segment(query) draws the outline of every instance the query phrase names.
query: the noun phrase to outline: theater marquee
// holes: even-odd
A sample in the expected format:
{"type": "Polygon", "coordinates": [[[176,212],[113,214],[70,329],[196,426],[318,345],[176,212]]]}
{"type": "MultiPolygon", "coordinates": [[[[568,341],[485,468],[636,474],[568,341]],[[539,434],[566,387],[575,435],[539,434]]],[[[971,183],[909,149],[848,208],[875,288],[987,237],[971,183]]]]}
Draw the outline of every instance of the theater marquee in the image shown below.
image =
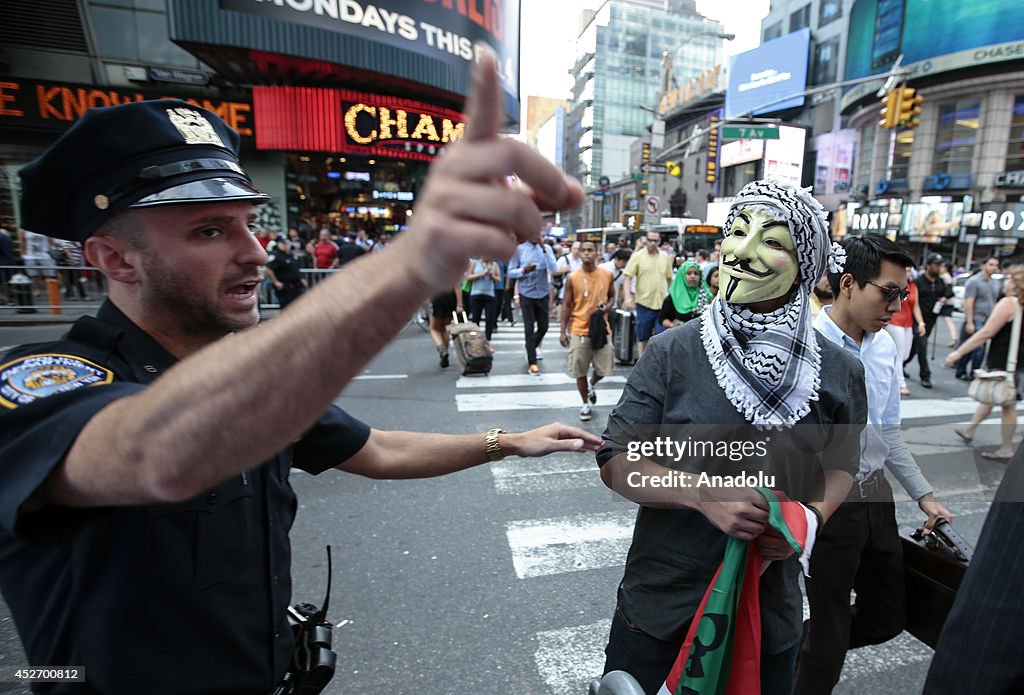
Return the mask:
{"type": "Polygon", "coordinates": [[[256,133],[257,149],[330,152],[392,157],[425,161],[432,160],[444,147],[462,137],[464,126],[461,113],[411,100],[333,89],[297,87],[253,87],[254,107],[261,124],[256,133]]]}

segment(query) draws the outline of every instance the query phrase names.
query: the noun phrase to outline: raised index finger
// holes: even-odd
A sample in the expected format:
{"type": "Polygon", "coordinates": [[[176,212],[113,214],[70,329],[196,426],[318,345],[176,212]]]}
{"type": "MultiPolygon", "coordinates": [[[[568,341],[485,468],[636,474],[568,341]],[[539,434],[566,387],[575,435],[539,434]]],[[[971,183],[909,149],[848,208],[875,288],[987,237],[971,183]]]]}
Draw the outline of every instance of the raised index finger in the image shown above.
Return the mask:
{"type": "Polygon", "coordinates": [[[479,62],[472,71],[470,95],[466,103],[466,114],[467,122],[464,139],[470,142],[491,139],[498,135],[504,118],[503,111],[503,98],[495,58],[491,51],[482,51],[479,62]]]}

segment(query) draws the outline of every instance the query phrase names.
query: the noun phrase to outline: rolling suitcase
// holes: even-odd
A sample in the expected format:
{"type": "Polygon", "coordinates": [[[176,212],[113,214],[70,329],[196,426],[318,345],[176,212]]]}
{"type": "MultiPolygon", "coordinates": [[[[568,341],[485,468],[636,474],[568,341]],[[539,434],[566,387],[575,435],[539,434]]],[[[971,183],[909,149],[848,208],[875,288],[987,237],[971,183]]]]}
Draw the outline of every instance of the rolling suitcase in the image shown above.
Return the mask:
{"type": "Polygon", "coordinates": [[[453,311],[454,321],[449,327],[449,332],[452,337],[453,349],[460,372],[464,376],[472,374],[488,374],[492,368],[493,358],[489,344],[484,333],[476,323],[469,321],[468,317],[464,311],[461,319],[453,311]]]}
{"type": "Polygon", "coordinates": [[[618,308],[612,317],[614,355],[617,362],[624,365],[632,365],[635,361],[634,355],[635,345],[635,314],[618,308]]]}

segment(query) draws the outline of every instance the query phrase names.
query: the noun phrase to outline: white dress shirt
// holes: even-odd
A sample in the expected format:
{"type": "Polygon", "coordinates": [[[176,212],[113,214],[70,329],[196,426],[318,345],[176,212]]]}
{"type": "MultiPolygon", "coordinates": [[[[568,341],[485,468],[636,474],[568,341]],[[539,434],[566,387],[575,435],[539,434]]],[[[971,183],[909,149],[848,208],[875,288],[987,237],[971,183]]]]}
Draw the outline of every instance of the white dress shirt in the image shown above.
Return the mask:
{"type": "Polygon", "coordinates": [[[824,336],[860,360],[864,368],[868,406],[867,423],[861,438],[861,460],[856,480],[860,482],[886,465],[912,499],[917,500],[932,490],[902,438],[901,429],[899,378],[902,371],[902,361],[893,340],[886,331],[865,334],[860,346],[829,317],[832,307],[827,305],[814,322],[815,328],[824,336]]]}

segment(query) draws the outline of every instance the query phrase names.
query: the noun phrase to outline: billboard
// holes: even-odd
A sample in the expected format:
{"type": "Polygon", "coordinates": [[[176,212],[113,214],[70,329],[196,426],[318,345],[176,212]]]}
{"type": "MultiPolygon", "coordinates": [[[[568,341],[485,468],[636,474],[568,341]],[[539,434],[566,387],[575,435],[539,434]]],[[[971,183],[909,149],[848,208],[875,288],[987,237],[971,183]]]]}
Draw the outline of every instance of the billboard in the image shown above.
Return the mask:
{"type": "Polygon", "coordinates": [[[725,104],[725,115],[726,119],[774,112],[803,105],[805,100],[802,94],[806,87],[810,37],[810,28],[805,28],[767,42],[756,48],[730,58],[728,82],[725,104]]]}
{"type": "Polygon", "coordinates": [[[849,193],[851,187],[854,153],[859,132],[850,128],[838,131],[815,136],[816,165],[814,183],[814,190],[816,194],[824,195],[849,193]]]}
{"type": "Polygon", "coordinates": [[[900,228],[900,236],[911,242],[926,243],[938,243],[945,239],[957,239],[960,233],[960,223],[964,213],[964,205],[961,201],[953,203],[914,203],[903,206],[900,228]]]}
{"type": "Polygon", "coordinates": [[[805,129],[789,126],[779,126],[779,139],[771,140],[765,140],[764,163],[764,179],[783,181],[794,186],[799,186],[801,182],[805,147],[806,133],[805,129]]]}
{"type": "MultiPolygon", "coordinates": [[[[997,62],[1024,59],[1024,4],[995,0],[856,0],[850,14],[844,78],[852,79],[885,73],[900,54],[904,56],[900,67],[911,69],[921,76],[997,62]]],[[[875,92],[879,84],[869,83],[850,88],[841,100],[844,107],[875,92]]]]}
{"type": "Polygon", "coordinates": [[[475,0],[471,2],[444,0],[372,0],[174,0],[169,4],[172,39],[196,52],[196,47],[213,47],[197,51],[202,55],[222,53],[220,47],[237,47],[255,52],[311,59],[408,80],[456,94],[468,95],[470,68],[484,45],[496,53],[506,101],[506,113],[512,123],[519,121],[520,0],[475,0]]]}

